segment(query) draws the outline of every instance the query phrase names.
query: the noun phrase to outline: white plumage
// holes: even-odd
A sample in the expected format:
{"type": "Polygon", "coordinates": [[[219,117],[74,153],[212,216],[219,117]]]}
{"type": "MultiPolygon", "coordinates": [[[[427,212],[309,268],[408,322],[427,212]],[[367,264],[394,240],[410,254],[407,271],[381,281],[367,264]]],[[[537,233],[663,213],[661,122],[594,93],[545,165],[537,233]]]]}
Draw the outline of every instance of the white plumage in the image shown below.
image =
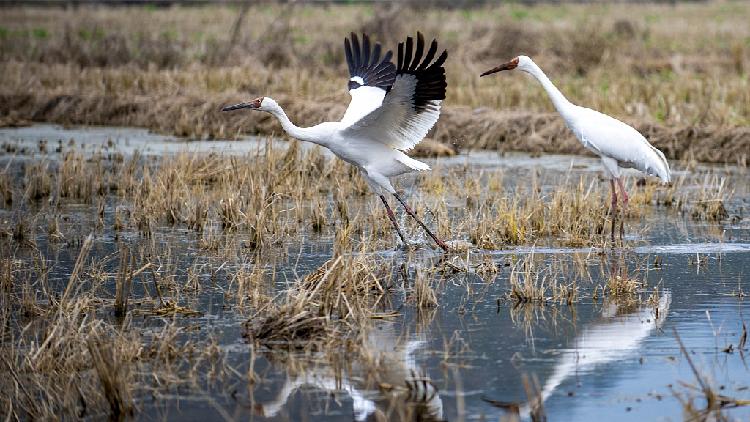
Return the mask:
{"type": "MultiPolygon", "coordinates": [[[[349,91],[352,99],[340,123],[345,127],[348,127],[367,115],[381,106],[387,92],[382,88],[370,86],[361,86],[349,91]]],[[[361,77],[352,77],[351,81],[363,84],[361,77]]]]}
{"type": "Polygon", "coordinates": [[[617,200],[615,180],[620,187],[623,203],[627,207],[628,196],[622,182],[620,168],[633,168],[660,178],[665,183],[671,182],[671,174],[668,163],[663,153],[654,147],[634,128],[614,118],[594,110],[576,105],[567,100],[537,65],[528,56],[519,56],[510,61],[486,72],[482,76],[505,70],[519,69],[535,77],[542,85],[567,125],[585,147],[600,157],[612,187],[613,211],[616,207],[617,200]]]}
{"type": "Polygon", "coordinates": [[[423,139],[439,118],[441,101],[445,98],[446,85],[443,64],[448,56],[445,51],[433,61],[437,52],[437,43],[434,39],[425,55],[423,35],[418,32],[416,46],[411,36],[398,46],[398,66],[391,63],[392,52],[388,51],[381,59],[381,46],[376,43],[372,49],[368,36],[363,35],[362,45],[354,33],[345,42],[345,51],[350,73],[348,85],[352,99],[341,121],[324,123],[308,128],[298,127],[291,122],[282,109],[272,98],[265,97],[223,108],[227,111],[245,108],[269,112],[277,118],[286,132],[296,139],[316,143],[329,149],[336,155],[359,169],[373,191],[379,194],[388,211],[388,215],[402,241],[406,241],[384,196],[385,192],[394,195],[407,211],[442,249],[447,250],[446,245],[433,234],[399,196],[390,182],[390,178],[414,171],[430,170],[428,165],[405,154],[423,139]]]}
{"type": "MultiPolygon", "coordinates": [[[[439,118],[441,101],[437,100],[429,102],[421,113],[415,113],[412,100],[416,83],[414,75],[407,75],[397,78],[391,91],[385,98],[382,105],[349,126],[344,131],[347,136],[362,137],[384,143],[394,149],[407,151],[415,147],[427,134],[439,118]]],[[[356,90],[363,89],[368,87],[361,87],[356,90]]]]}
{"type": "Polygon", "coordinates": [[[584,146],[602,158],[605,168],[612,177],[616,178],[620,177],[618,166],[625,168],[634,168],[650,175],[658,177],[665,183],[671,182],[671,174],[668,163],[662,152],[651,145],[644,136],[630,126],[614,118],[591,109],[577,106],[570,104],[577,109],[570,119],[565,119],[568,125],[584,146]]]}

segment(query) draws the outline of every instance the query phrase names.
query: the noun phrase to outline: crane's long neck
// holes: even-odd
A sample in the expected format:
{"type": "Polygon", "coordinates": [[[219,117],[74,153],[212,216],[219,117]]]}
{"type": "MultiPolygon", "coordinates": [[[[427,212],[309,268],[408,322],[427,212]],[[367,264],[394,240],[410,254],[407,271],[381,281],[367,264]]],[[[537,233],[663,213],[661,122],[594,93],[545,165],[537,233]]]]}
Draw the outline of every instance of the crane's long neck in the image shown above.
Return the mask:
{"type": "Polygon", "coordinates": [[[559,113],[566,119],[569,117],[574,105],[567,100],[567,99],[551,81],[541,69],[532,60],[530,68],[526,71],[536,78],[541,84],[545,90],[559,113]]]}
{"type": "Polygon", "coordinates": [[[268,111],[279,120],[285,132],[292,137],[304,141],[315,143],[321,145],[326,146],[328,138],[318,131],[313,127],[304,128],[296,126],[288,117],[284,111],[280,106],[277,105],[268,111]]]}

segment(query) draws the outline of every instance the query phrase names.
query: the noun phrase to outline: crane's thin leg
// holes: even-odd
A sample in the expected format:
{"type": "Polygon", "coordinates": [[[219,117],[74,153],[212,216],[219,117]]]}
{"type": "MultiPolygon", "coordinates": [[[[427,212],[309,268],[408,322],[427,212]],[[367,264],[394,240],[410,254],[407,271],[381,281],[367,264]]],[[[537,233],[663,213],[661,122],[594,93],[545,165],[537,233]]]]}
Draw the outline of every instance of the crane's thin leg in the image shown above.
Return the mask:
{"type": "Polygon", "coordinates": [[[622,200],[624,209],[624,213],[627,213],[629,197],[625,189],[624,184],[622,180],[622,177],[618,177],[617,180],[618,185],[620,189],[621,195],[622,200]]]}
{"type": "Polygon", "coordinates": [[[611,191],[611,213],[612,217],[611,234],[611,239],[613,243],[615,240],[615,229],[616,225],[617,207],[617,197],[614,179],[610,179],[611,191]]]}
{"type": "Polygon", "coordinates": [[[612,179],[610,179],[611,191],[611,213],[614,215],[616,211],[617,207],[617,196],[616,192],[615,181],[612,179]]]}
{"type": "Polygon", "coordinates": [[[395,216],[392,210],[388,204],[385,197],[382,195],[380,195],[380,199],[381,199],[387,211],[387,214],[403,244],[406,248],[408,245],[402,232],[395,218],[395,216]]]}
{"type": "Polygon", "coordinates": [[[622,179],[622,177],[618,177],[617,182],[619,186],[622,200],[623,204],[623,217],[620,223],[620,238],[622,239],[624,235],[624,219],[627,214],[628,210],[628,205],[629,197],[624,186],[622,179]]]}
{"type": "Polygon", "coordinates": [[[409,215],[417,221],[417,222],[435,242],[438,246],[446,252],[450,251],[449,250],[446,244],[432,233],[432,232],[417,216],[414,212],[397,193],[392,193],[401,204],[409,215]]]}

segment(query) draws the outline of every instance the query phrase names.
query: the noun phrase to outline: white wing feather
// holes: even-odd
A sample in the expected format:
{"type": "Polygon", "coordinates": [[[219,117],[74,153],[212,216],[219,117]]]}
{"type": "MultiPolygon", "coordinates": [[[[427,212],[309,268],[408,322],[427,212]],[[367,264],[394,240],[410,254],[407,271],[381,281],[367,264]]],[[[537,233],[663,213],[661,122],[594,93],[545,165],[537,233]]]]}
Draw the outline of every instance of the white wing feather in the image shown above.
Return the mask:
{"type": "Polygon", "coordinates": [[[386,92],[383,88],[368,86],[361,86],[349,91],[352,99],[341,121],[344,126],[348,126],[356,122],[382,105],[386,92]]]}
{"type": "Polygon", "coordinates": [[[437,100],[429,101],[422,111],[417,112],[413,105],[413,98],[417,80],[415,76],[410,74],[403,74],[398,76],[392,88],[383,101],[381,105],[351,124],[342,131],[342,135],[369,139],[383,143],[395,149],[407,151],[413,148],[423,139],[438,120],[440,113],[441,101],[437,100]]]}

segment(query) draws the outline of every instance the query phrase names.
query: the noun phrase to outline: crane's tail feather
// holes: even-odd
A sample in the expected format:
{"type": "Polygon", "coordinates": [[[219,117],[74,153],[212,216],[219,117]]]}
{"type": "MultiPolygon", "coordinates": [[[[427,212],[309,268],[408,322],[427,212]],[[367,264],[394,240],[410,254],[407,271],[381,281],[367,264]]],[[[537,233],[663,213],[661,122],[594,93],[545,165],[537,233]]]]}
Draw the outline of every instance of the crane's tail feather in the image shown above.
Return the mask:
{"type": "Polygon", "coordinates": [[[652,150],[655,152],[659,159],[662,168],[657,170],[657,176],[663,181],[661,182],[667,183],[671,182],[671,171],[667,160],[665,156],[662,151],[649,144],[652,150]]]}
{"type": "Polygon", "coordinates": [[[405,154],[403,154],[397,158],[398,161],[409,168],[413,170],[419,171],[423,171],[430,170],[430,166],[425,163],[410,157],[405,154]]]}

